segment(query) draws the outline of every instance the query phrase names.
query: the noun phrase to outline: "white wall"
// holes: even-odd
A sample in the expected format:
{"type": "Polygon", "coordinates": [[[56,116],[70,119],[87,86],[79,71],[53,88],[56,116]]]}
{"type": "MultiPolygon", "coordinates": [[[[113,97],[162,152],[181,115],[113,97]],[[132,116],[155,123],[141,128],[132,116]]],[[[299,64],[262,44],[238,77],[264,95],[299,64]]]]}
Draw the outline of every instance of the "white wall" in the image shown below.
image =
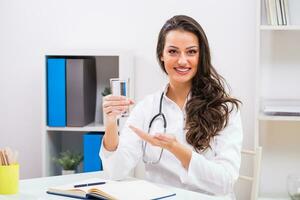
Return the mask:
{"type": "Polygon", "coordinates": [[[41,175],[41,102],[42,90],[41,86],[43,65],[42,54],[45,50],[66,49],[116,49],[131,50],[136,56],[136,96],[138,100],[161,87],[166,81],[156,61],[155,54],[156,39],[160,28],[167,19],[176,14],[185,14],[193,17],[200,22],[207,34],[211,47],[213,63],[219,72],[225,77],[232,88],[234,96],[240,98],[243,102],[242,114],[244,130],[244,146],[251,148],[253,144],[254,118],[255,30],[256,17],[255,1],[251,0],[244,1],[234,0],[166,0],[162,1],[156,0],[149,1],[133,0],[121,1],[85,0],[29,0],[25,1],[9,0],[0,0],[0,113],[0,135],[0,147],[10,146],[20,151],[21,178],[37,177],[41,175]]]}

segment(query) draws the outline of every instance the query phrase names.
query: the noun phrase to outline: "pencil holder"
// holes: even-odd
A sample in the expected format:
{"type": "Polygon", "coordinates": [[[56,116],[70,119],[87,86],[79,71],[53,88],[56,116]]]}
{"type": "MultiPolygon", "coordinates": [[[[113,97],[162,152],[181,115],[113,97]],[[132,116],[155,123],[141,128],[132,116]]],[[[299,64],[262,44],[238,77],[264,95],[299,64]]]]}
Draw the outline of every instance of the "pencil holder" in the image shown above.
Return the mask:
{"type": "Polygon", "coordinates": [[[12,165],[4,166],[0,166],[0,194],[15,194],[18,192],[19,186],[19,166],[18,164],[14,164],[12,165]]]}

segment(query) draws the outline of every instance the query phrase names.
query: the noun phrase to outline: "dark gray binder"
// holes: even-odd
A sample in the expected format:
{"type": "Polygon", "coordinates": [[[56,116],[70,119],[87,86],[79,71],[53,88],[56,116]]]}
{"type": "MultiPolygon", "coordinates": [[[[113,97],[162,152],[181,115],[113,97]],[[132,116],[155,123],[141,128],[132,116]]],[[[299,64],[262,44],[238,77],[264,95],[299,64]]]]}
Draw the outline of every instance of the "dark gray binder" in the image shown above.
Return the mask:
{"type": "Polygon", "coordinates": [[[94,121],[95,116],[96,100],[96,74],[95,59],[91,58],[74,58],[70,59],[67,59],[66,66],[66,78],[67,98],[66,102],[67,106],[67,126],[80,127],[84,126],[94,121]]]}

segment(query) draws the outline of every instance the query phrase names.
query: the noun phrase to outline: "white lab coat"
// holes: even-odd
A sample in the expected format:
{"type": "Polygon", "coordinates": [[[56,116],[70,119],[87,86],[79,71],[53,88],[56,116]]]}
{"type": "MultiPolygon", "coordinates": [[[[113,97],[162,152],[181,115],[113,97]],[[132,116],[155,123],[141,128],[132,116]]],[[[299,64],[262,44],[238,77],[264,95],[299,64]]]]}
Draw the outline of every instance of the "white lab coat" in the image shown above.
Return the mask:
{"type": "MultiPolygon", "coordinates": [[[[185,112],[180,109],[176,103],[171,100],[165,95],[163,99],[162,109],[167,121],[167,128],[166,132],[175,135],[178,141],[193,150],[191,160],[187,171],[182,165],[180,161],[172,154],[165,149],[159,163],[154,165],[148,164],[145,165],[145,179],[153,182],[171,185],[185,189],[217,195],[226,195],[233,196],[233,186],[238,177],[241,159],[242,129],[240,115],[239,111],[234,110],[230,116],[228,125],[210,142],[211,148],[202,153],[198,153],[194,151],[191,145],[186,142],[184,129],[185,119],[185,112]]],[[[158,92],[148,96],[136,105],[132,111],[120,134],[119,144],[115,152],[108,152],[101,144],[100,155],[104,169],[112,179],[121,179],[126,177],[142,158],[142,141],[132,130],[128,128],[129,124],[148,132],[149,123],[154,115],[158,114],[161,94],[163,91],[158,92]]],[[[157,159],[161,149],[147,144],[147,157],[153,160],[157,159]]],[[[158,132],[162,132],[162,124],[153,123],[150,134],[158,132]]],[[[167,86],[163,93],[166,93],[168,86],[167,86]]]]}

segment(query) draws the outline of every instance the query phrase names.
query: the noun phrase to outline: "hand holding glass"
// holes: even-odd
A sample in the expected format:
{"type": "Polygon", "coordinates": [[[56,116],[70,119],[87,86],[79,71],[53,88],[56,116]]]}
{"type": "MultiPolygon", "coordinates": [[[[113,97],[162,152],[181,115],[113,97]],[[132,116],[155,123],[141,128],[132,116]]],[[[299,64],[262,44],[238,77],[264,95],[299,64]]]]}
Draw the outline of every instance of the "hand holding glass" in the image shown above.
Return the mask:
{"type": "Polygon", "coordinates": [[[125,95],[128,94],[128,89],[127,82],[121,81],[118,80],[120,79],[111,79],[111,86],[112,94],[104,97],[102,106],[107,122],[115,122],[118,117],[123,116],[124,116],[124,113],[128,112],[129,106],[134,104],[134,101],[130,99],[125,95]],[[124,95],[121,94],[126,94],[124,95]]]}

